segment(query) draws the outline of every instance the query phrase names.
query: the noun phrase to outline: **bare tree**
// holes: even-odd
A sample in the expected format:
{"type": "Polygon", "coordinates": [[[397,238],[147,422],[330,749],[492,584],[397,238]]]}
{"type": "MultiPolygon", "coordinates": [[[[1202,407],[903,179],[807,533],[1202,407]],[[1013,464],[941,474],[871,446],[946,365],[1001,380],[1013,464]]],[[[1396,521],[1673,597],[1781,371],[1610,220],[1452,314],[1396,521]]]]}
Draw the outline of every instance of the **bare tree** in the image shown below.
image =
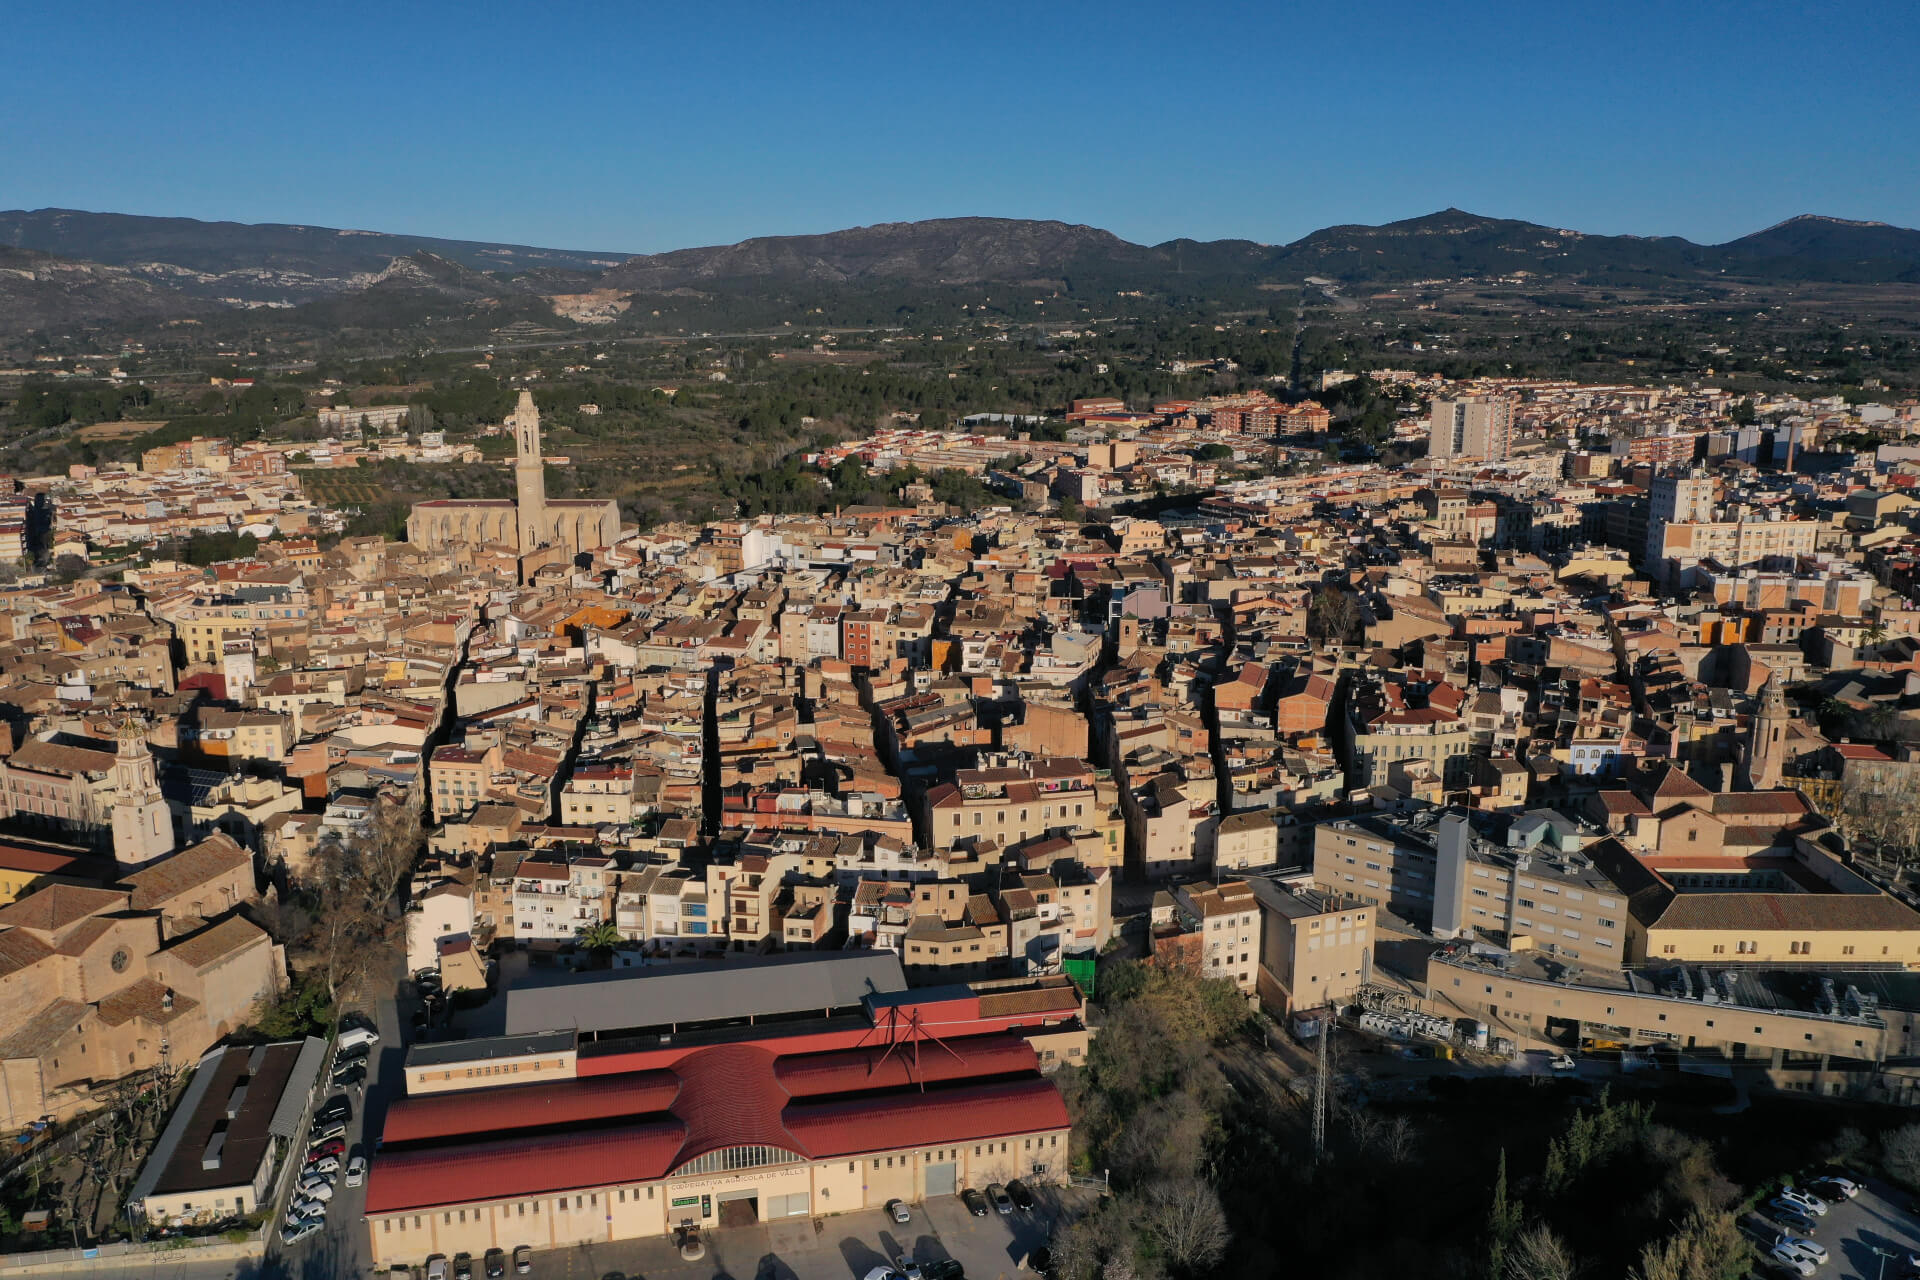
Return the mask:
{"type": "Polygon", "coordinates": [[[1881,1135],[1881,1163],[1891,1177],[1910,1188],[1920,1188],[1920,1122],[1892,1130],[1881,1135]]]}
{"type": "Polygon", "coordinates": [[[1839,811],[1833,816],[1837,824],[1850,839],[1870,844],[1876,853],[1902,862],[1913,861],[1920,846],[1920,769],[1904,762],[1850,762],[1841,785],[1839,811]]]}
{"type": "Polygon", "coordinates": [[[1389,1163],[1400,1164],[1407,1162],[1414,1153],[1417,1131],[1411,1121],[1405,1116],[1397,1116],[1382,1128],[1380,1138],[1382,1151],[1389,1163]]]}
{"type": "Polygon", "coordinates": [[[1148,1189],[1140,1227],[1157,1243],[1162,1254],[1176,1271],[1204,1275],[1219,1262],[1232,1238],[1225,1212],[1213,1187],[1197,1176],[1159,1181],[1148,1189]]]}
{"type": "Polygon", "coordinates": [[[1359,609],[1354,596],[1346,590],[1331,586],[1322,586],[1313,592],[1308,605],[1307,632],[1310,637],[1325,643],[1342,644],[1350,635],[1359,618],[1359,609]]]}
{"type": "Polygon", "coordinates": [[[1520,1233],[1507,1248],[1502,1280],[1572,1280],[1576,1269],[1573,1257],[1564,1242],[1545,1224],[1536,1224],[1520,1233]]]}

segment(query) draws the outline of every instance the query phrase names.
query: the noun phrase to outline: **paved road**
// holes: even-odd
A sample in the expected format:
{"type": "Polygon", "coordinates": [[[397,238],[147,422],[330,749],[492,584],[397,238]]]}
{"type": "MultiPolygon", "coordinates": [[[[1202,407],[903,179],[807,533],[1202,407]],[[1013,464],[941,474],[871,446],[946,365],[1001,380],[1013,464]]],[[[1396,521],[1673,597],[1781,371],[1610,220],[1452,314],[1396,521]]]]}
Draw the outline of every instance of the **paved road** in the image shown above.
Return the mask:
{"type": "MultiPolygon", "coordinates": [[[[396,993],[403,976],[404,956],[392,950],[384,973],[369,974],[365,984],[378,995],[362,1011],[372,1014],[381,1039],[369,1059],[369,1076],[362,1096],[353,1100],[356,1111],[347,1136],[348,1151],[371,1155],[373,1139],[380,1131],[387,1105],[403,1091],[406,1023],[396,993]]],[[[365,1188],[348,1188],[342,1178],[329,1208],[325,1231],[289,1248],[282,1246],[278,1238],[278,1214],[267,1257],[266,1276],[327,1280],[366,1273],[372,1265],[364,1219],[365,1188]]]]}

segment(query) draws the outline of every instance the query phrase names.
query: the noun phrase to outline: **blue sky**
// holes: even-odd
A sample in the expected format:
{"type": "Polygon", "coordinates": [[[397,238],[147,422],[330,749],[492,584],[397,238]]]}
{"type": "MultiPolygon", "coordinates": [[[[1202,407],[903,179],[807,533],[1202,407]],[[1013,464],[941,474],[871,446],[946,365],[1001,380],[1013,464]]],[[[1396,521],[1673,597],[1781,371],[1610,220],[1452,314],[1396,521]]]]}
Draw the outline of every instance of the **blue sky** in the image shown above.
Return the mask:
{"type": "Polygon", "coordinates": [[[1600,233],[1673,234],[1719,242],[1804,211],[1920,226],[1920,4],[1678,0],[1663,3],[1131,3],[653,4],[139,5],[14,5],[5,23],[11,73],[0,82],[0,208],[55,206],[244,221],[293,222],[636,253],[896,220],[970,214],[1067,219],[1149,243],[1181,235],[1284,242],[1328,223],[1388,221],[1451,206],[1600,233]]]}

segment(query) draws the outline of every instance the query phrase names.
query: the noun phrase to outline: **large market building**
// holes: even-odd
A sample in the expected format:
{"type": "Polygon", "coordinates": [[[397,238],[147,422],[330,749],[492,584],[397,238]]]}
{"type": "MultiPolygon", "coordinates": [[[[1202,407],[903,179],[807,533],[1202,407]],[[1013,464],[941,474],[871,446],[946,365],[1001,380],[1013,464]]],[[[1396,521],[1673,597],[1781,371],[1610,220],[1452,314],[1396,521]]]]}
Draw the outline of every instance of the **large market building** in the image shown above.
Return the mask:
{"type": "Polygon", "coordinates": [[[391,1106],[369,1178],[367,1220],[378,1265],[417,1263],[434,1255],[531,1246],[538,1249],[659,1235],[682,1225],[723,1226],[876,1207],[1019,1178],[1035,1184],[1065,1180],[1070,1126],[1062,1096],[1041,1070],[1042,1048],[1085,1043],[1079,992],[1065,980],[907,990],[897,956],[869,954],[784,957],[716,969],[614,972],[509,993],[504,1037],[415,1047],[407,1059],[408,1095],[391,1106]]]}

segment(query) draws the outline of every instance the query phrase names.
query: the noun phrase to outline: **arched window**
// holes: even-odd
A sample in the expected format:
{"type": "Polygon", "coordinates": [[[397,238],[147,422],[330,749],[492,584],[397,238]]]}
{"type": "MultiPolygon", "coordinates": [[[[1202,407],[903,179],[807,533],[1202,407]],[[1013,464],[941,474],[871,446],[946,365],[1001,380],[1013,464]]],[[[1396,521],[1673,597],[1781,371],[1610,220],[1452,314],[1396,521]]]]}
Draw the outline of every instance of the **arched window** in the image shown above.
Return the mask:
{"type": "Polygon", "coordinates": [[[754,1145],[722,1148],[700,1156],[671,1171],[670,1176],[678,1176],[727,1172],[778,1164],[801,1162],[804,1157],[784,1149],[772,1146],[754,1145]]]}

